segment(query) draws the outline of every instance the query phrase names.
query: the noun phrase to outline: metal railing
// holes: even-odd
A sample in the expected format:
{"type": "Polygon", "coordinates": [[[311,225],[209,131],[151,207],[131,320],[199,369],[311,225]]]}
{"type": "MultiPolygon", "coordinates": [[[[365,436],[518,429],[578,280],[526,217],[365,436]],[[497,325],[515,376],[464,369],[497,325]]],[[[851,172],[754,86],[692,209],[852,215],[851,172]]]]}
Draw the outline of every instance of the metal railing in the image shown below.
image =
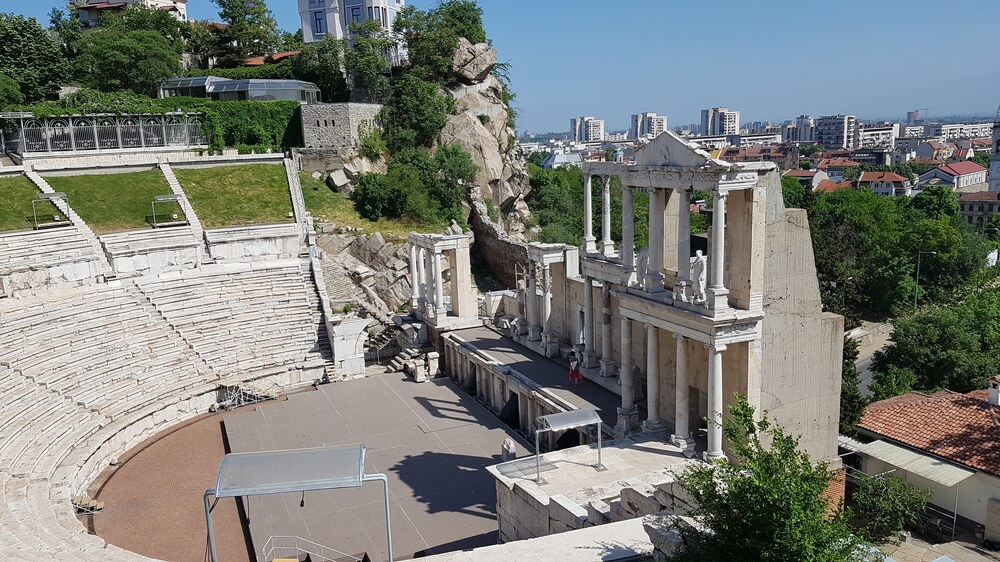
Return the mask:
{"type": "Polygon", "coordinates": [[[313,562],[330,562],[344,559],[348,559],[359,562],[363,559],[344,553],[297,536],[270,536],[262,549],[262,557],[261,562],[271,562],[275,558],[290,554],[296,557],[302,554],[308,554],[313,562]]]}

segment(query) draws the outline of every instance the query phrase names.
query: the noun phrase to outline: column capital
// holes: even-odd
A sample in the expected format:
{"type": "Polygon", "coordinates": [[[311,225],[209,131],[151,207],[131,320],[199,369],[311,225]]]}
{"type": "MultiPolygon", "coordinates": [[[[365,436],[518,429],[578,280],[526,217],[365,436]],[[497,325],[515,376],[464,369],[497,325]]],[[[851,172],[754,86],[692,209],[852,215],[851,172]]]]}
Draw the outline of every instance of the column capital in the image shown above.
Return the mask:
{"type": "Polygon", "coordinates": [[[686,336],[676,332],[672,332],[673,336],[676,340],[681,341],[682,341],[686,340],[686,336]]]}
{"type": "Polygon", "coordinates": [[[727,349],[727,345],[723,343],[716,343],[711,342],[703,344],[705,348],[711,351],[722,352],[727,349]]]}

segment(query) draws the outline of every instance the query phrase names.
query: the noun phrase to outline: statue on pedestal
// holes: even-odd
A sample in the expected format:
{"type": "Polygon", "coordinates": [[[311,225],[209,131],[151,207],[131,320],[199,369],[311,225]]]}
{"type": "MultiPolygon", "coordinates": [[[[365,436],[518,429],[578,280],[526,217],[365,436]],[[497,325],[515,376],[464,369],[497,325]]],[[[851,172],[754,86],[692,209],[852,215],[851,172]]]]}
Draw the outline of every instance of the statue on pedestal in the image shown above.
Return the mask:
{"type": "Polygon", "coordinates": [[[697,250],[695,258],[691,269],[691,273],[693,285],[693,294],[692,299],[694,303],[699,304],[704,303],[706,299],[707,263],[707,259],[701,250],[697,250]]]}

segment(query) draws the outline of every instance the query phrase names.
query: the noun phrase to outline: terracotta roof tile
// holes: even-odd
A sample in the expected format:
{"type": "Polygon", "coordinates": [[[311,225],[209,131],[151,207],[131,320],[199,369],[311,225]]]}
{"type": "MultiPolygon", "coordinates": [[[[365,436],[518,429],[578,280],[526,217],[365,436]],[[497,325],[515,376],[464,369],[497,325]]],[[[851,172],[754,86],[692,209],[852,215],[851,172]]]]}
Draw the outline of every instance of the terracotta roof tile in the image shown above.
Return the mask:
{"type": "Polygon", "coordinates": [[[966,193],[962,193],[958,196],[960,201],[1000,201],[1000,191],[977,191],[979,192],[966,193]]]}
{"type": "Polygon", "coordinates": [[[939,166],[940,170],[952,176],[958,176],[985,171],[988,169],[975,162],[969,161],[961,161],[939,166]]]}
{"type": "Polygon", "coordinates": [[[907,182],[909,179],[893,172],[864,172],[859,179],[860,182],[883,181],[889,181],[895,183],[900,183],[907,182]]]}
{"type": "Polygon", "coordinates": [[[977,390],[966,394],[945,391],[931,395],[915,392],[869,405],[865,410],[859,426],[868,432],[951,461],[991,474],[1000,476],[1000,441],[997,437],[1000,426],[1000,409],[989,404],[987,390],[977,390]]]}
{"type": "Polygon", "coordinates": [[[835,168],[841,168],[861,166],[861,164],[853,160],[837,158],[829,158],[821,161],[818,166],[819,169],[824,169],[832,167],[835,168]]]}
{"type": "Polygon", "coordinates": [[[798,177],[808,177],[810,178],[816,176],[816,171],[814,170],[793,169],[788,171],[784,173],[785,176],[798,177]]]}
{"type": "Polygon", "coordinates": [[[842,181],[838,182],[833,180],[825,179],[820,182],[813,190],[817,192],[832,192],[852,188],[852,182],[848,181],[842,181]]]}

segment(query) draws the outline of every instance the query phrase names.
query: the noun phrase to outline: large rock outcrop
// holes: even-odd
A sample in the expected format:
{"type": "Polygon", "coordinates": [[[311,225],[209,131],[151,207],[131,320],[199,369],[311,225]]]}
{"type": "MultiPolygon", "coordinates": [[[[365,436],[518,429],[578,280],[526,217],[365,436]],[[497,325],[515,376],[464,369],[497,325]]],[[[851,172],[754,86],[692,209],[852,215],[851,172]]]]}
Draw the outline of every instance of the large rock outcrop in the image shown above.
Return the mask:
{"type": "Polygon", "coordinates": [[[473,44],[462,36],[454,54],[452,64],[452,71],[467,83],[472,84],[479,83],[486,79],[497,63],[497,53],[485,43],[473,44]]]}

